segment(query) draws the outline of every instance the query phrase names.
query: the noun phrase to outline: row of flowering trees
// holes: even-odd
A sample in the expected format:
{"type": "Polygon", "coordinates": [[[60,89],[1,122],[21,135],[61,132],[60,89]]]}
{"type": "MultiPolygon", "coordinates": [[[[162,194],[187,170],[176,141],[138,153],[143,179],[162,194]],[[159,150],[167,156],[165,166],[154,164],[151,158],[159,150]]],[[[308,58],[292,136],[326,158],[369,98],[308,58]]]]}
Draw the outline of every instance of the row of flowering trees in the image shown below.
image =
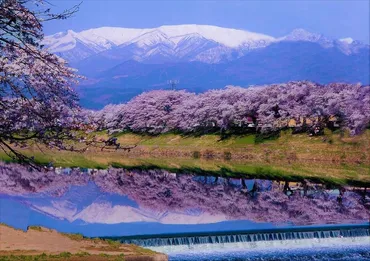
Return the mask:
{"type": "Polygon", "coordinates": [[[311,126],[324,125],[334,118],[338,127],[350,130],[352,134],[359,134],[370,125],[370,86],[363,86],[356,84],[335,83],[324,85],[306,81],[300,81],[264,86],[245,88],[229,86],[221,90],[212,90],[199,94],[190,93],[185,91],[160,90],[143,93],[125,104],[109,105],[97,112],[85,112],[94,122],[99,129],[116,129],[127,130],[135,132],[157,134],[172,131],[178,131],[184,133],[215,131],[228,132],[245,131],[254,128],[262,132],[274,131],[288,127],[293,119],[297,125],[307,125],[311,126]]]}

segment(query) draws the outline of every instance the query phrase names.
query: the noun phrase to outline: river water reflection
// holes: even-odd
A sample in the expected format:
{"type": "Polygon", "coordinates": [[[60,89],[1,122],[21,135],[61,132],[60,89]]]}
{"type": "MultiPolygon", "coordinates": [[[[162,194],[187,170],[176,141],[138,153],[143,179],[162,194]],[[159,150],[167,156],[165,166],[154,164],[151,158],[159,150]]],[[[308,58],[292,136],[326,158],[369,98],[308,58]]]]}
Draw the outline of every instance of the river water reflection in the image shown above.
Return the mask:
{"type": "MultiPolygon", "coordinates": [[[[365,205],[365,195],[350,190],[326,189],[323,185],[306,183],[291,183],[253,179],[236,179],[221,177],[197,176],[190,174],[177,174],[162,170],[126,170],[120,169],[98,170],[60,169],[56,171],[39,171],[12,164],[0,164],[0,221],[12,226],[24,229],[32,225],[39,225],[70,233],[80,233],[92,237],[117,237],[139,235],[207,233],[270,229],[312,225],[319,226],[331,224],[365,224],[369,218],[369,210],[365,205]]],[[[181,256],[186,260],[186,256],[181,256]]]]}

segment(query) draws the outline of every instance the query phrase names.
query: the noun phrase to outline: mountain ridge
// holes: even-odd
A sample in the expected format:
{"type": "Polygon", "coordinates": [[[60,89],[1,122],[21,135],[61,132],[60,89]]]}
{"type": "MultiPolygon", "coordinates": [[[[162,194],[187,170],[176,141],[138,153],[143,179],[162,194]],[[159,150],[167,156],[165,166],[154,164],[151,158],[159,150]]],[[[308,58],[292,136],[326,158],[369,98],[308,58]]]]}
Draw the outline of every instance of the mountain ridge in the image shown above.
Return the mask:
{"type": "Polygon", "coordinates": [[[171,25],[154,28],[140,29],[113,27],[103,27],[86,30],[77,33],[71,30],[64,33],[59,33],[45,37],[43,44],[53,52],[73,63],[81,61],[95,55],[107,56],[113,59],[122,59],[123,55],[127,61],[131,59],[143,62],[163,62],[163,60],[156,61],[157,56],[161,57],[165,56],[169,61],[198,61],[208,63],[220,63],[230,61],[243,56],[252,50],[266,47],[276,42],[293,41],[300,41],[315,42],[326,48],[337,48],[347,55],[355,53],[360,49],[369,46],[349,37],[335,40],[327,38],[321,34],[312,33],[300,28],[294,30],[288,35],[278,38],[263,34],[243,30],[207,25],[171,25]],[[195,47],[188,44],[184,44],[190,36],[195,47]],[[196,51],[200,45],[204,46],[202,52],[196,51]],[[131,53],[124,52],[130,46],[131,53]]]}
{"type": "Polygon", "coordinates": [[[181,25],[179,26],[165,26],[149,29],[138,29],[105,27],[87,30],[77,33],[70,31],[45,38],[44,42],[49,50],[60,51],[55,53],[69,62],[70,66],[78,69],[78,73],[87,77],[76,89],[81,98],[81,103],[84,107],[93,109],[100,108],[107,104],[125,102],[144,91],[167,88],[170,79],[180,80],[179,88],[198,93],[211,89],[222,88],[227,85],[236,85],[243,86],[269,84],[305,80],[321,83],[338,82],[369,84],[369,46],[349,37],[333,40],[321,34],[309,32],[301,28],[295,29],[291,33],[279,38],[246,31],[212,26],[192,25],[181,25]]]}
{"type": "Polygon", "coordinates": [[[91,74],[90,78],[96,80],[90,84],[82,82],[77,90],[81,95],[81,103],[84,107],[93,109],[100,108],[110,103],[118,103],[125,102],[145,91],[170,88],[167,80],[174,79],[179,80],[178,89],[185,89],[191,92],[199,93],[211,89],[219,89],[229,85],[245,86],[270,84],[304,80],[325,84],[332,82],[356,83],[369,84],[369,50],[363,50],[355,55],[347,55],[335,48],[325,48],[316,43],[308,42],[278,42],[267,47],[249,52],[244,56],[227,63],[209,64],[196,61],[192,62],[186,62],[153,64],[143,63],[133,60],[125,61],[108,69],[95,74],[91,74]]]}

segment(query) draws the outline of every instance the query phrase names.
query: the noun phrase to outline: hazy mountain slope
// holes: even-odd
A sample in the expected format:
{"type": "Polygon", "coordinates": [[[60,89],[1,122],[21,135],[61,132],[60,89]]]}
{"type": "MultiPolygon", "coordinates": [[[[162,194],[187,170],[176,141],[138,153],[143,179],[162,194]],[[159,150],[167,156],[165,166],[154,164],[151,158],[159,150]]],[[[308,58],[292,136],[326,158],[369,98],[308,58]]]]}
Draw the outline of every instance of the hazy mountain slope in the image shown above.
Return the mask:
{"type": "Polygon", "coordinates": [[[361,82],[365,84],[369,84],[369,50],[364,49],[358,54],[347,55],[337,49],[323,47],[319,44],[308,42],[279,42],[262,49],[255,50],[234,61],[221,64],[209,64],[197,62],[170,63],[160,64],[145,64],[134,61],[125,62],[108,70],[95,75],[93,83],[80,86],[79,90],[82,96],[82,104],[90,108],[98,108],[108,103],[116,103],[126,101],[146,90],[169,88],[167,81],[171,79],[176,79],[180,81],[178,89],[186,89],[193,92],[201,92],[209,89],[222,88],[228,84],[246,86],[257,84],[266,84],[284,82],[296,80],[309,80],[321,83],[336,82],[361,82]]]}
{"type": "Polygon", "coordinates": [[[329,48],[322,48],[319,44],[307,42],[282,42],[271,45],[263,50],[257,50],[248,54],[243,57],[224,66],[222,74],[242,82],[252,82],[252,84],[266,84],[271,83],[305,79],[322,83],[335,82],[356,82],[369,83],[369,50],[364,49],[357,54],[346,55],[337,49],[329,48]]]}
{"type": "Polygon", "coordinates": [[[82,82],[78,89],[83,105],[92,108],[99,108],[111,102],[116,103],[128,100],[143,91],[169,87],[168,80],[175,79],[180,81],[178,88],[198,92],[214,88],[222,88],[228,84],[245,86],[257,84],[266,84],[298,80],[308,80],[322,83],[333,82],[361,82],[365,84],[369,82],[369,46],[349,37],[341,39],[332,39],[320,34],[309,32],[303,29],[295,29],[290,34],[277,38],[262,34],[241,30],[205,25],[173,25],[154,28],[139,29],[104,27],[87,30],[77,33],[70,30],[65,33],[60,33],[45,37],[44,42],[47,48],[69,61],[71,66],[77,68],[80,74],[87,76],[88,80],[82,82]]]}

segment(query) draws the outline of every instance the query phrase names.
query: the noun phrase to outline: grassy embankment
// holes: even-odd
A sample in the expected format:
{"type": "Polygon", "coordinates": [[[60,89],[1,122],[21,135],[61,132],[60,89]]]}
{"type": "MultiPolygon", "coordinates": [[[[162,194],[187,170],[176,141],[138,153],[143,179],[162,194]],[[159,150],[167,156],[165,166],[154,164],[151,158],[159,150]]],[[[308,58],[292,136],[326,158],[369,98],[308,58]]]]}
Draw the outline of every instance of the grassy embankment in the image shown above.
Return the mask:
{"type": "Polygon", "coordinates": [[[88,239],[79,234],[68,234],[58,233],[57,231],[37,226],[29,227],[26,232],[12,228],[4,224],[0,224],[0,261],[13,261],[17,260],[40,261],[64,260],[73,261],[152,261],[164,261],[168,260],[166,255],[162,254],[134,245],[121,244],[117,241],[97,239],[88,239]]]}
{"type": "MultiPolygon", "coordinates": [[[[306,178],[316,181],[358,185],[370,184],[370,130],[359,136],[351,137],[326,130],[325,136],[309,137],[305,134],[297,134],[293,135],[288,131],[282,132],[278,138],[261,140],[257,135],[233,136],[222,141],[218,135],[206,135],[198,137],[173,134],[164,134],[157,136],[153,136],[124,133],[117,135],[118,141],[124,146],[138,145],[133,149],[129,151],[120,150],[116,151],[112,148],[106,148],[102,152],[100,148],[92,147],[84,153],[51,150],[44,148],[42,152],[35,146],[31,145],[22,151],[27,155],[35,157],[36,161],[42,164],[53,162],[54,166],[94,168],[106,168],[110,166],[132,168],[161,168],[179,172],[184,171],[221,175],[270,178],[275,179],[300,180],[306,178]]],[[[108,138],[107,133],[96,133],[99,138],[108,138]]],[[[0,153],[0,160],[10,160],[7,156],[0,153]]]]}

